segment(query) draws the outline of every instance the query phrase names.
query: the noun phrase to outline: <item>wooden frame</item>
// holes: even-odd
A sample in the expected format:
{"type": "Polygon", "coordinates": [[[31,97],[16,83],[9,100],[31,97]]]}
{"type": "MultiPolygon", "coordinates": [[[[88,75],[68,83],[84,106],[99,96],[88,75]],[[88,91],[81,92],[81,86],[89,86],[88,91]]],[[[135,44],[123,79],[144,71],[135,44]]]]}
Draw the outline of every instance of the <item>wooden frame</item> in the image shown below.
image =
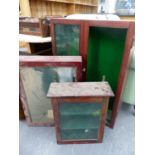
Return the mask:
{"type": "MultiPolygon", "coordinates": [[[[76,69],[77,74],[75,75],[78,77],[76,77],[78,81],[81,81],[82,76],[81,73],[82,64],[82,60],[80,56],[70,56],[66,57],[60,56],[20,56],[19,59],[19,63],[20,67],[55,67],[75,67],[76,69]]],[[[22,107],[23,105],[24,112],[27,122],[29,126],[52,126],[55,124],[50,123],[46,123],[40,122],[42,123],[36,122],[32,122],[31,116],[30,115],[25,92],[22,80],[21,74],[19,75],[20,89],[20,98],[22,102],[22,107]]]]}
{"type": "MultiPolygon", "coordinates": [[[[104,130],[107,111],[109,99],[112,96],[114,96],[113,92],[112,92],[110,87],[107,82],[86,82],[80,83],[76,82],[78,83],[54,84],[54,83],[50,85],[47,96],[51,98],[51,102],[53,107],[54,113],[54,119],[56,131],[57,144],[72,144],[101,143],[103,139],[104,134],[104,130]],[[91,139],[87,138],[81,139],[63,139],[61,133],[60,105],[66,103],[68,103],[77,105],[81,103],[84,105],[85,104],[101,104],[100,110],[100,115],[99,124],[97,128],[97,138],[93,138],[91,139]],[[61,91],[61,88],[63,88],[64,92],[61,91]]],[[[74,113],[74,114],[72,113],[70,117],[71,117],[77,114],[74,113]]],[[[71,114],[67,115],[68,116],[71,114]]],[[[81,128],[76,128],[79,129],[81,128]]]]}
{"type": "MultiPolygon", "coordinates": [[[[121,96],[125,79],[127,72],[128,65],[130,56],[130,49],[131,49],[134,38],[135,29],[135,25],[134,21],[107,21],[89,20],[79,20],[77,21],[82,23],[82,27],[81,31],[82,31],[81,41],[80,41],[82,44],[80,50],[80,54],[82,57],[83,61],[83,65],[82,69],[83,73],[83,81],[86,81],[87,68],[88,58],[88,49],[89,31],[91,26],[93,27],[97,27],[116,28],[120,28],[127,29],[127,33],[125,41],[125,47],[124,49],[122,62],[120,71],[119,76],[115,98],[113,106],[112,115],[111,120],[109,126],[113,129],[116,119],[121,103],[121,96]]],[[[57,19],[56,22],[59,23],[68,23],[70,24],[75,22],[76,20],[69,19],[71,20],[66,19],[60,20],[62,19],[57,19]]],[[[53,50],[53,54],[56,55],[56,52],[54,47],[53,50]]],[[[55,42],[53,42],[53,46],[55,46],[55,42]]],[[[52,36],[54,36],[54,33],[52,33],[52,36]]],[[[52,21],[53,23],[53,20],[52,21]]],[[[52,27],[53,29],[53,26],[52,27]]]]}

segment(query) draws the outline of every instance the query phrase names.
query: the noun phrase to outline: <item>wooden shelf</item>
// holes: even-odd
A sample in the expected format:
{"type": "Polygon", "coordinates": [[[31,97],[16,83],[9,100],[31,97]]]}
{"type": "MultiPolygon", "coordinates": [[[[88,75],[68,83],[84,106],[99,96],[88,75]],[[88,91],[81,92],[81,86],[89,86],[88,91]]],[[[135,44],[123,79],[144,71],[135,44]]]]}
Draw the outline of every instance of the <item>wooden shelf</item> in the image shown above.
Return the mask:
{"type": "Polygon", "coordinates": [[[63,3],[70,4],[74,4],[76,3],[64,0],[41,0],[44,1],[48,1],[58,3],[63,3]]]}
{"type": "Polygon", "coordinates": [[[62,124],[61,128],[65,130],[76,129],[97,129],[99,124],[99,120],[100,116],[83,115],[78,115],[64,116],[65,115],[61,116],[61,126],[62,124]]]}
{"type": "Polygon", "coordinates": [[[97,7],[97,5],[95,5],[87,3],[80,3],[76,2],[75,4],[77,5],[88,6],[93,7],[97,7]]]}
{"type": "Polygon", "coordinates": [[[121,20],[128,21],[135,21],[135,16],[119,16],[121,20]]]}
{"type": "Polygon", "coordinates": [[[87,1],[85,0],[81,0],[75,1],[77,0],[20,0],[20,4],[21,12],[23,16],[38,17],[48,16],[53,15],[57,15],[66,16],[71,14],[82,13],[97,13],[97,8],[98,0],[91,0],[87,1]]]}
{"type": "Polygon", "coordinates": [[[66,130],[62,129],[61,131],[62,135],[61,133],[63,139],[68,140],[73,139],[77,139],[75,140],[80,139],[80,140],[83,139],[96,139],[97,137],[98,129],[88,129],[90,130],[86,129],[68,129],[66,130]]]}
{"type": "Polygon", "coordinates": [[[51,42],[52,41],[51,37],[47,37],[43,38],[39,36],[27,35],[23,34],[19,34],[19,41],[23,42],[34,43],[42,43],[51,42]]]}
{"type": "Polygon", "coordinates": [[[87,3],[83,2],[85,3],[79,2],[77,2],[73,0],[74,1],[71,1],[67,0],[69,1],[65,0],[42,0],[45,1],[49,1],[59,3],[65,3],[70,4],[81,5],[88,6],[97,7],[97,3],[96,5],[91,3],[87,3]]]}

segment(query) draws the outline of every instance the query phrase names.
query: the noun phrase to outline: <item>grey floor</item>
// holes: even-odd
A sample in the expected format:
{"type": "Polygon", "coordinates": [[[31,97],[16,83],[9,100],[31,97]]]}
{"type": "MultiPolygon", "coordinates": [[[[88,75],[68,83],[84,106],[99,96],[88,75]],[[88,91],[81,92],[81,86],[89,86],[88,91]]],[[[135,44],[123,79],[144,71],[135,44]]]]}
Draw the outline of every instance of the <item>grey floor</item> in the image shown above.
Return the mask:
{"type": "Polygon", "coordinates": [[[133,109],[132,107],[127,105],[128,104],[122,104],[121,110],[118,115],[117,121],[113,130],[107,127],[105,129],[105,133],[103,143],[95,144],[79,144],[57,145],[55,136],[55,132],[54,128],[50,127],[28,127],[25,121],[20,121],[19,125],[20,129],[19,137],[20,143],[19,149],[20,155],[133,155],[135,154],[134,147],[135,143],[134,139],[135,135],[135,118],[133,114],[133,109]]]}

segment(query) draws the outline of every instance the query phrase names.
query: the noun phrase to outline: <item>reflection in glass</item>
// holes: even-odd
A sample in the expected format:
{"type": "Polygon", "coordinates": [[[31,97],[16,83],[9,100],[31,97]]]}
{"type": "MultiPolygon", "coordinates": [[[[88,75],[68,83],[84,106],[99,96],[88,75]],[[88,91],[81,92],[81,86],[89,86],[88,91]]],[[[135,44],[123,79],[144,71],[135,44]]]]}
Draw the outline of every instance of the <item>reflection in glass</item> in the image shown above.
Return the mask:
{"type": "Polygon", "coordinates": [[[51,101],[50,99],[46,97],[49,86],[51,82],[72,82],[75,80],[76,74],[76,69],[72,67],[21,67],[20,70],[21,75],[24,89],[26,96],[28,107],[29,112],[32,122],[39,123],[53,123],[53,114],[51,105],[51,101]]]}
{"type": "Polygon", "coordinates": [[[60,120],[61,136],[63,140],[72,140],[77,139],[81,140],[90,139],[97,139],[98,137],[98,132],[100,123],[101,115],[102,103],[77,103],[79,104],[73,103],[62,103],[59,105],[60,113],[60,120]]]}
{"type": "Polygon", "coordinates": [[[78,25],[70,25],[60,24],[56,24],[55,27],[56,44],[56,51],[57,55],[67,55],[72,56],[79,55],[79,48],[80,42],[79,44],[80,30],[80,26],[78,25]]]}

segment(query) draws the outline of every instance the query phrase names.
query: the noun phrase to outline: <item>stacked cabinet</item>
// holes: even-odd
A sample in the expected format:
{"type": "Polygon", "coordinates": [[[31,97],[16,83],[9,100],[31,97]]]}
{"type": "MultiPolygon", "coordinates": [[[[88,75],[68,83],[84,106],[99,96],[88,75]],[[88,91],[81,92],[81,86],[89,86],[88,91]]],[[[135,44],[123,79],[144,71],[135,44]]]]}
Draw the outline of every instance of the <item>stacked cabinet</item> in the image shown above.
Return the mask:
{"type": "Polygon", "coordinates": [[[132,46],[132,43],[134,39],[134,22],[126,21],[108,21],[86,20],[82,20],[60,19],[51,19],[51,34],[53,41],[52,40],[53,46],[53,54],[56,55],[72,55],[81,55],[83,62],[83,81],[104,81],[104,80],[108,81],[114,92],[115,96],[114,98],[110,99],[109,107],[108,108],[107,123],[110,127],[114,126],[116,118],[121,102],[121,96],[125,77],[127,73],[128,63],[130,55],[130,50],[132,46]],[[63,51],[59,48],[59,40],[63,38],[62,35],[66,38],[62,40],[62,45],[63,51]],[[63,32],[61,33],[56,30],[61,26],[63,32]],[[75,27],[71,29],[71,25],[75,27]]]}

